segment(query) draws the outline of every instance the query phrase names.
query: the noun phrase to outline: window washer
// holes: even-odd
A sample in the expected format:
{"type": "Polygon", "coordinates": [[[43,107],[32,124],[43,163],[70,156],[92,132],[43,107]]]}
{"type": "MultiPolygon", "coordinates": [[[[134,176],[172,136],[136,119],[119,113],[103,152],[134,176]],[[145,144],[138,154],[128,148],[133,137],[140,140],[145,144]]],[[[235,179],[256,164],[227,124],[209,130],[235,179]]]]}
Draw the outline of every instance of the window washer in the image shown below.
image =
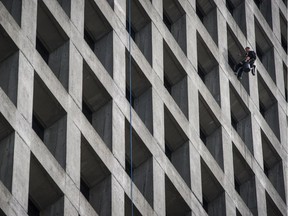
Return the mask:
{"type": "Polygon", "coordinates": [[[250,47],[246,47],[245,50],[246,54],[245,55],[244,61],[243,59],[241,62],[234,66],[234,70],[235,74],[240,79],[242,79],[242,75],[243,71],[248,72],[251,70],[253,77],[255,74],[255,68],[256,66],[254,64],[257,57],[256,58],[256,54],[250,47]]]}

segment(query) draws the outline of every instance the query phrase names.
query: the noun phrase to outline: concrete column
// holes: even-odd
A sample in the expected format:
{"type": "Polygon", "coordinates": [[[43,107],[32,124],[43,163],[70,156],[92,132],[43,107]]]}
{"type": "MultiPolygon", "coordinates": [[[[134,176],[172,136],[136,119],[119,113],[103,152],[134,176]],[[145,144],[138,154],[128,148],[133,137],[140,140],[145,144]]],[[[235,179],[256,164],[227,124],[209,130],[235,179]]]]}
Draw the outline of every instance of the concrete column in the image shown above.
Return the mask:
{"type": "MultiPolygon", "coordinates": [[[[153,43],[152,50],[152,62],[153,68],[156,73],[160,79],[161,80],[163,81],[164,76],[163,73],[163,40],[162,36],[159,31],[154,24],[153,22],[152,25],[152,45],[153,43]]],[[[156,0],[156,2],[161,2],[160,0],[156,0]]],[[[161,10],[162,12],[162,9],[161,10]]]]}
{"type": "Polygon", "coordinates": [[[196,83],[194,83],[194,81],[189,78],[191,77],[187,77],[188,91],[188,111],[189,121],[194,130],[196,134],[200,135],[199,124],[199,101],[198,90],[196,87],[196,83]]]}
{"type": "Polygon", "coordinates": [[[99,135],[105,143],[110,150],[112,149],[112,101],[109,102],[100,108],[100,109],[93,113],[92,120],[92,124],[95,129],[99,135]]]}
{"type": "Polygon", "coordinates": [[[18,77],[19,57],[19,51],[18,51],[13,54],[4,60],[0,63],[0,72],[1,70],[0,77],[0,86],[14,104],[16,107],[17,105],[17,95],[18,77]]]}
{"type": "Polygon", "coordinates": [[[163,16],[163,0],[152,0],[152,4],[161,17],[163,16]]]}
{"type": "Polygon", "coordinates": [[[71,41],[70,44],[69,63],[69,85],[68,89],[69,93],[72,97],[80,109],[82,108],[82,94],[83,66],[83,59],[73,43],[71,41]]]}
{"type": "MultiPolygon", "coordinates": [[[[219,55],[220,59],[220,63],[228,62],[228,49],[227,32],[227,23],[221,12],[217,8],[217,18],[218,24],[217,22],[218,38],[217,36],[218,41],[219,55]]],[[[221,72],[221,70],[218,71],[221,72]]]]}
{"type": "Polygon", "coordinates": [[[278,114],[279,124],[280,140],[283,145],[284,149],[286,149],[287,152],[288,150],[288,140],[287,125],[288,123],[286,117],[287,119],[287,117],[284,110],[280,105],[278,102],[278,114]]]}
{"type": "Polygon", "coordinates": [[[125,212],[125,194],[123,188],[116,179],[112,175],[112,195],[112,199],[111,203],[112,207],[112,216],[124,216],[125,212]]]}
{"type": "Polygon", "coordinates": [[[22,0],[22,10],[21,25],[22,29],[33,45],[37,44],[36,43],[36,32],[37,20],[36,22],[37,16],[37,4],[38,0],[22,0]]]}
{"type": "MultiPolygon", "coordinates": [[[[85,0],[79,0],[75,1],[71,0],[71,20],[72,22],[76,27],[81,34],[84,34],[84,10],[85,0]]],[[[25,1],[30,1],[28,0],[27,0],[25,1]]]]}
{"type": "Polygon", "coordinates": [[[19,56],[19,65],[18,78],[17,107],[18,109],[22,114],[28,123],[32,124],[32,120],[33,100],[33,96],[34,76],[34,70],[33,68],[23,54],[20,51],[19,56]]]}
{"type": "Polygon", "coordinates": [[[153,134],[159,145],[164,152],[165,152],[165,145],[164,126],[164,104],[160,97],[154,88],[152,88],[152,96],[153,122],[153,134]]]}
{"type": "Polygon", "coordinates": [[[64,216],[79,216],[79,214],[75,208],[67,197],[64,197],[64,216]]]}
{"type": "Polygon", "coordinates": [[[81,133],[77,126],[74,123],[71,118],[70,114],[68,114],[67,121],[67,138],[66,151],[67,155],[66,160],[66,171],[67,173],[78,188],[80,188],[80,176],[81,156],[81,133]]]}
{"type": "MultiPolygon", "coordinates": [[[[257,203],[258,211],[258,215],[265,216],[267,215],[266,208],[266,200],[265,189],[260,182],[258,178],[255,178],[255,186],[257,197],[257,203]]],[[[252,209],[251,209],[249,205],[248,206],[253,213],[254,213],[252,209]]],[[[255,212],[257,210],[256,208],[255,212]]],[[[255,213],[254,215],[256,215],[255,213]]]]}
{"type": "MultiPolygon", "coordinates": [[[[112,111],[112,137],[112,150],[113,154],[117,159],[124,169],[125,167],[125,117],[118,107],[113,100],[112,111]]],[[[113,183],[113,178],[112,180],[112,185],[113,183]]]]}
{"type": "MultiPolygon", "coordinates": [[[[283,66],[283,62],[278,52],[275,50],[274,54],[275,64],[275,72],[276,80],[276,84],[280,92],[284,95],[285,95],[285,89],[284,91],[285,87],[284,75],[283,66]]],[[[281,42],[281,39],[280,40],[281,42]]]]}
{"type": "Polygon", "coordinates": [[[224,172],[227,178],[230,182],[233,186],[234,184],[234,176],[233,159],[233,150],[232,143],[230,139],[230,137],[226,130],[222,129],[222,133],[223,151],[223,161],[225,161],[224,166],[224,172]]]}
{"type": "Polygon", "coordinates": [[[154,204],[153,202],[154,211],[160,216],[164,216],[166,215],[165,204],[165,183],[164,185],[165,179],[165,174],[163,170],[157,161],[153,157],[153,193],[154,199],[153,197],[154,204]]]}
{"type": "Polygon", "coordinates": [[[225,193],[225,200],[226,212],[226,216],[236,216],[236,209],[234,201],[232,200],[230,196],[229,197],[227,193],[225,193]]]}
{"type": "MultiPolygon", "coordinates": [[[[187,30],[187,57],[195,69],[196,71],[197,69],[197,41],[196,30],[196,26],[194,23],[197,15],[195,14],[191,14],[191,16],[187,16],[186,22],[187,30]]],[[[196,4],[194,4],[194,7],[196,7],[196,4]]],[[[192,0],[194,1],[196,0],[192,0]]]]}
{"type": "Polygon", "coordinates": [[[28,201],[29,187],[29,183],[30,155],[30,150],[28,146],[24,142],[16,132],[15,135],[14,152],[13,163],[13,167],[12,188],[12,192],[13,196],[17,199],[18,202],[27,212],[28,208],[28,201]]]}
{"type": "Polygon", "coordinates": [[[202,187],[201,174],[200,176],[201,170],[201,156],[192,144],[193,143],[189,143],[190,166],[191,178],[191,189],[199,201],[200,202],[202,202],[202,187]]]}
{"type": "Polygon", "coordinates": [[[125,51],[125,47],[115,32],[113,34],[113,78],[120,91],[121,91],[123,95],[125,95],[126,89],[126,70],[125,72],[126,67],[123,67],[123,65],[126,61],[125,51]]]}
{"type": "Polygon", "coordinates": [[[262,169],[263,169],[264,166],[263,161],[262,141],[261,138],[261,129],[256,119],[255,119],[253,115],[251,119],[251,123],[253,134],[252,132],[253,140],[253,149],[255,149],[255,151],[253,153],[254,157],[262,169]]]}
{"type": "Polygon", "coordinates": [[[280,21],[280,14],[279,7],[277,1],[271,1],[271,6],[272,20],[273,32],[277,39],[281,42],[281,38],[280,21]]]}
{"type": "Polygon", "coordinates": [[[124,26],[126,25],[126,0],[114,0],[114,9],[115,13],[120,19],[124,26]]]}
{"type": "Polygon", "coordinates": [[[73,1],[69,0],[57,0],[59,4],[60,4],[62,8],[65,12],[70,19],[71,17],[71,2],[73,1]]]}

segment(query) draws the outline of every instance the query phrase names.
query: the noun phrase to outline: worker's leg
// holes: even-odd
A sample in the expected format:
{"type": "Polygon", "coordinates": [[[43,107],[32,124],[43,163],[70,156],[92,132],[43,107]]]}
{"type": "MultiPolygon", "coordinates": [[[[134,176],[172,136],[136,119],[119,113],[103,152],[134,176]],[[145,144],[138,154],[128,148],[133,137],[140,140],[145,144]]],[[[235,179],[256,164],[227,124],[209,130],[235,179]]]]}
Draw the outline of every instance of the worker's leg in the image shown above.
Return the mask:
{"type": "Polygon", "coordinates": [[[241,66],[238,71],[237,76],[239,79],[242,79],[243,68],[241,66]]]}

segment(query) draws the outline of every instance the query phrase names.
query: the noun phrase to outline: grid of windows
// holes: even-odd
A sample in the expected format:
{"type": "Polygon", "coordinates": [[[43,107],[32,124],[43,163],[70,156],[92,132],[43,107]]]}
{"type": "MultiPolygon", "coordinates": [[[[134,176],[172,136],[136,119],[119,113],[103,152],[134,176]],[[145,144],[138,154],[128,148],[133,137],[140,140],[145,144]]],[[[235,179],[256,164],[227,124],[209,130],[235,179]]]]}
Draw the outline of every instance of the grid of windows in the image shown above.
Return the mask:
{"type": "Polygon", "coordinates": [[[209,215],[213,216],[248,215],[287,215],[288,173],[287,32],[287,1],[239,0],[216,1],[212,0],[131,0],[131,34],[132,86],[129,81],[128,1],[109,0],[105,1],[89,0],[0,0],[0,215],[67,215],[71,216],[86,215],[122,216],[131,215],[131,199],[134,204],[134,215],[209,215]],[[244,73],[242,80],[238,80],[233,71],[234,64],[241,60],[244,50],[248,46],[257,52],[256,74],[244,73]],[[133,159],[130,162],[129,105],[131,87],[133,159]],[[133,198],[130,193],[130,173],[132,167],[133,173],[133,198]]]}

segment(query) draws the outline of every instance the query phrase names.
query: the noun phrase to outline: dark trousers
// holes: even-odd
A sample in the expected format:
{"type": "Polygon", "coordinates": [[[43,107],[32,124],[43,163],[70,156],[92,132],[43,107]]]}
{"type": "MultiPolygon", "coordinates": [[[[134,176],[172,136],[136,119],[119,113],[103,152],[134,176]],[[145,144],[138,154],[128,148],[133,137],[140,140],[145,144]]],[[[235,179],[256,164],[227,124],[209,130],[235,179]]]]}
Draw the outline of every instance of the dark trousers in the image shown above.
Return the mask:
{"type": "MultiPolygon", "coordinates": [[[[245,63],[245,60],[242,61],[236,65],[235,70],[236,74],[237,72],[237,77],[241,77],[243,72],[243,68],[242,68],[245,63]]],[[[255,60],[250,60],[249,63],[251,68],[253,67],[255,60]]]]}

